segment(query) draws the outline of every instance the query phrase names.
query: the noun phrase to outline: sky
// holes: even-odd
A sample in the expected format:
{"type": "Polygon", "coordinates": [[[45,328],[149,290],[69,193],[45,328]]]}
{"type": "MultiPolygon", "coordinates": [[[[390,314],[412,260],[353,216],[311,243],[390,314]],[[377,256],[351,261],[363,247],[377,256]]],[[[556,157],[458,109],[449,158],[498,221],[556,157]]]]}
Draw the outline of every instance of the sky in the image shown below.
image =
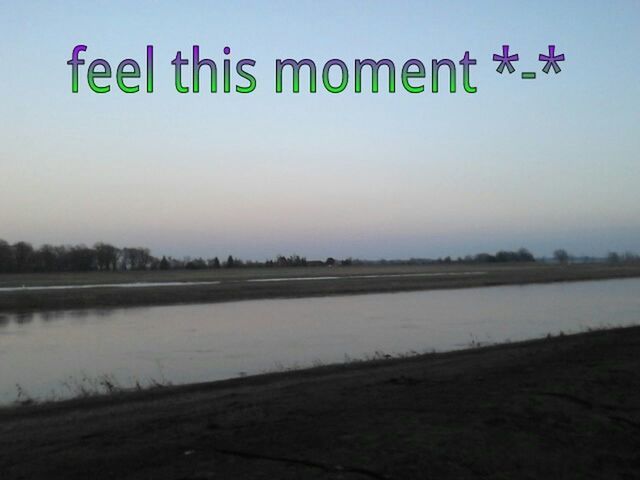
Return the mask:
{"type": "Polygon", "coordinates": [[[0,1],[0,237],[12,242],[26,239],[34,244],[111,242],[120,246],[149,246],[155,254],[240,257],[255,260],[293,252],[312,258],[337,257],[380,258],[434,257],[529,247],[536,255],[548,255],[560,246],[577,255],[602,255],[611,250],[640,252],[640,62],[640,1],[485,1],[408,1],[138,2],[0,1]],[[470,73],[477,94],[464,93],[460,77],[457,92],[410,94],[402,90],[398,73],[396,93],[369,93],[354,94],[351,79],[345,92],[331,95],[319,83],[318,94],[275,93],[275,58],[312,58],[320,71],[327,59],[340,58],[352,69],[354,58],[392,59],[398,72],[406,60],[461,59],[466,50],[477,60],[470,73]],[[179,49],[188,57],[194,44],[200,45],[200,54],[222,65],[224,46],[231,47],[230,59],[254,58],[257,89],[251,94],[208,92],[181,94],[174,89],[172,60],[179,49]],[[88,88],[87,65],[97,57],[108,60],[114,72],[122,59],[134,58],[144,67],[146,45],[154,45],[154,93],[123,94],[111,79],[112,91],[98,96],[88,88]],[[505,43],[519,56],[515,74],[497,73],[492,57],[505,43]],[[537,56],[551,44],[566,57],[560,73],[544,74],[537,56]],[[71,93],[71,68],[67,63],[76,44],[85,44],[78,94],[71,93]],[[522,80],[520,71],[537,71],[536,80],[522,80]]]}

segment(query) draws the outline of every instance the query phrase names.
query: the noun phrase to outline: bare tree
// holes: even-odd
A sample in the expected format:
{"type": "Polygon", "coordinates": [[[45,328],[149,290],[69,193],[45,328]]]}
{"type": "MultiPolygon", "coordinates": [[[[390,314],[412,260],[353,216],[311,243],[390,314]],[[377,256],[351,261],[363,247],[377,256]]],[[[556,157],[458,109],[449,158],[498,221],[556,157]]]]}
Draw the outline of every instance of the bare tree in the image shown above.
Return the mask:
{"type": "Polygon", "coordinates": [[[561,264],[568,264],[569,262],[570,257],[567,251],[563,249],[558,249],[554,251],[553,256],[556,261],[561,264]]]}
{"type": "Polygon", "coordinates": [[[96,252],[97,264],[99,270],[116,270],[118,257],[119,249],[112,245],[100,242],[93,245],[96,252]]]}
{"type": "Polygon", "coordinates": [[[6,273],[7,272],[11,272],[15,270],[15,258],[13,250],[9,244],[4,240],[0,240],[0,272],[6,273]]]}
{"type": "Polygon", "coordinates": [[[14,253],[16,269],[19,272],[27,272],[33,270],[34,250],[31,244],[22,241],[13,245],[13,249],[14,253]]]}

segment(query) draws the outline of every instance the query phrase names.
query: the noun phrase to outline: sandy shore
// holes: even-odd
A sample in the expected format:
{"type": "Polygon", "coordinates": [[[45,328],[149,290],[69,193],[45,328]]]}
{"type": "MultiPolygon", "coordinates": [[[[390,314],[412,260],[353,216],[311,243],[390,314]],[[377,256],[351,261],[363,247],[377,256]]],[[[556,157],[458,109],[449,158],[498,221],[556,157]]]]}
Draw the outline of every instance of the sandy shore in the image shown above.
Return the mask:
{"type": "Polygon", "coordinates": [[[638,478],[640,474],[640,326],[404,359],[333,366],[127,394],[0,410],[0,478],[9,479],[274,479],[584,478],[638,478]]]}

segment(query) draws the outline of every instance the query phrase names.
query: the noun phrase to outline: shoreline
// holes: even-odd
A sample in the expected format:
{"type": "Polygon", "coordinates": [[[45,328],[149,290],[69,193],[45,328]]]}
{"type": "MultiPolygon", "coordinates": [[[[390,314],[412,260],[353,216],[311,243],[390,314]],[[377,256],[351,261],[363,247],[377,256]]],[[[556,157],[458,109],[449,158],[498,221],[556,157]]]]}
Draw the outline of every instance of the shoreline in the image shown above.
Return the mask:
{"type": "Polygon", "coordinates": [[[613,473],[617,476],[640,473],[637,454],[640,437],[640,325],[410,357],[332,365],[204,383],[176,386],[0,410],[0,471],[8,471],[6,478],[141,478],[262,478],[266,473],[277,478],[371,478],[455,478],[477,476],[523,475],[580,478],[587,472],[613,473]]]}
{"type": "Polygon", "coordinates": [[[205,273],[176,272],[171,275],[152,272],[131,272],[128,279],[126,273],[117,275],[118,282],[141,281],[145,282],[174,280],[200,282],[188,285],[141,286],[136,288],[126,288],[98,284],[93,288],[80,288],[80,281],[106,284],[113,282],[114,276],[97,274],[82,275],[66,274],[51,276],[25,275],[9,281],[0,278],[1,285],[13,285],[22,278],[31,287],[39,281],[46,285],[77,285],[75,289],[27,290],[0,292],[0,313],[23,313],[58,310],[131,307],[209,303],[259,299],[278,299],[434,290],[613,279],[640,277],[640,265],[618,265],[588,264],[563,266],[508,264],[507,265],[402,267],[338,267],[334,269],[290,269],[280,272],[250,269],[236,272],[205,273]],[[464,275],[465,271],[483,270],[483,275],[464,275]],[[331,278],[325,277],[329,273],[333,274],[331,278]]]}
{"type": "Polygon", "coordinates": [[[109,393],[91,393],[87,395],[79,395],[71,398],[35,400],[21,404],[17,402],[0,406],[0,423],[6,417],[35,414],[39,415],[61,410],[90,408],[122,403],[155,400],[176,395],[210,392],[238,388],[261,386],[276,382],[297,382],[304,379],[344,373],[365,371],[382,367],[394,367],[408,364],[473,354],[478,354],[539,346],[543,344],[577,340],[581,337],[596,337],[607,334],[617,334],[629,331],[640,336],[640,313],[638,325],[603,327],[577,332],[564,332],[554,335],[550,334],[530,339],[485,344],[479,343],[444,351],[387,355],[380,358],[355,358],[348,361],[331,363],[315,366],[283,368],[273,371],[266,371],[258,373],[209,381],[179,384],[161,383],[140,389],[126,388],[109,393]]]}

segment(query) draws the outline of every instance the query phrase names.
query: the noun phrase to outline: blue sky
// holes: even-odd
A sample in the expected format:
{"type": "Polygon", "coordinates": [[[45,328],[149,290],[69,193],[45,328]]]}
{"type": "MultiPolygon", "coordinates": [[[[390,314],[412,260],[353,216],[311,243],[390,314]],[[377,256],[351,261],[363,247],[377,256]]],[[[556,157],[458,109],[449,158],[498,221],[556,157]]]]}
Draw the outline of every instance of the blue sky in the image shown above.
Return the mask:
{"type": "Polygon", "coordinates": [[[577,254],[603,254],[610,250],[640,250],[639,73],[640,5],[637,1],[443,2],[20,2],[2,2],[0,21],[0,112],[0,238],[45,243],[89,243],[102,240],[122,245],[148,245],[158,254],[214,256],[229,254],[258,259],[292,251],[312,257],[351,256],[368,258],[453,255],[526,246],[542,256],[562,246],[577,254]],[[352,65],[355,58],[391,58],[399,69],[406,59],[461,58],[467,49],[478,62],[471,72],[477,94],[352,93],[278,94],[274,93],[274,59],[311,57],[319,66],[336,57],[352,65]],[[224,46],[232,47],[231,59],[256,59],[257,90],[250,95],[202,93],[183,95],[174,92],[171,61],[178,49],[188,54],[193,44],[200,44],[202,56],[222,62],[224,46]],[[114,67],[127,56],[144,63],[146,44],[155,46],[155,93],[127,95],[117,91],[97,96],[86,87],[86,64],[81,69],[80,94],[71,94],[71,69],[66,63],[75,44],[87,44],[84,59],[106,58],[114,67]],[[514,75],[497,74],[491,58],[506,42],[521,57],[514,75]],[[537,57],[552,42],[566,57],[561,74],[544,75],[537,57]],[[521,70],[538,71],[537,80],[520,80],[521,70]]]}

